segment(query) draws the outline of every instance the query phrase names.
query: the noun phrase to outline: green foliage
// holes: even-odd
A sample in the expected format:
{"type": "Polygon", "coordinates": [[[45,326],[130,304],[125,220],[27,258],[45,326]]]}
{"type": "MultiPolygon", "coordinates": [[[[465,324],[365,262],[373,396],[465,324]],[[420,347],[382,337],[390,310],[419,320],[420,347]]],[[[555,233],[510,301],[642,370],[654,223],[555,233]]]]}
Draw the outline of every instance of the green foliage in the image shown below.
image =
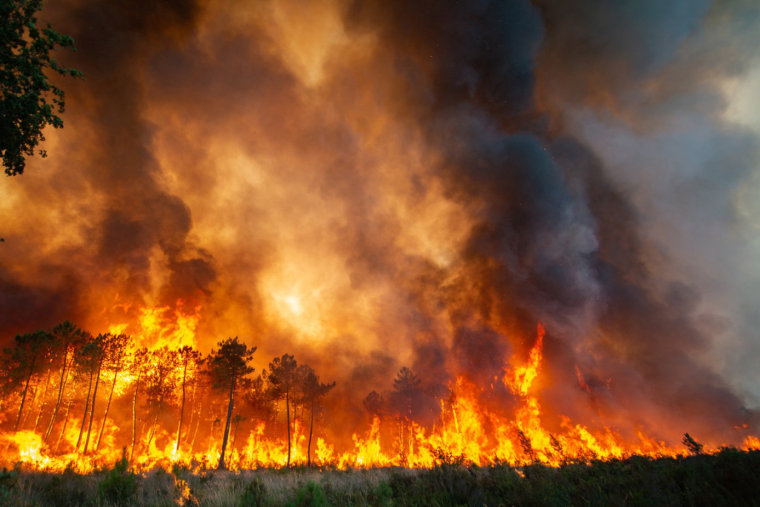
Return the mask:
{"type": "Polygon", "coordinates": [[[308,481],[305,485],[300,486],[295,493],[295,498],[287,504],[288,506],[299,507],[325,507],[330,505],[326,494],[321,485],[312,481],[308,481]]]}
{"type": "Polygon", "coordinates": [[[115,505],[130,505],[132,499],[136,496],[137,488],[137,481],[135,475],[129,469],[129,464],[126,458],[126,451],[124,450],[122,457],[104,477],[98,485],[98,493],[101,498],[115,505]]]}
{"type": "MultiPolygon", "coordinates": [[[[42,5],[42,0],[1,0],[0,5],[0,113],[0,151],[5,172],[9,175],[22,174],[25,167],[25,157],[33,155],[36,147],[44,138],[42,131],[47,124],[59,129],[64,125],[57,113],[63,113],[65,106],[63,91],[48,81],[45,71],[49,69],[58,74],[75,77],[82,76],[79,71],[62,67],[50,54],[57,46],[74,48],[73,38],[58,33],[49,26],[39,29],[36,16],[42,5]]],[[[44,157],[46,152],[40,149],[39,154],[44,157]]]]}
{"type": "Polygon", "coordinates": [[[371,504],[384,507],[389,507],[393,505],[393,490],[390,485],[387,481],[381,481],[378,485],[373,492],[372,498],[370,498],[371,504]]]}
{"type": "Polygon", "coordinates": [[[104,474],[79,475],[69,470],[60,474],[14,471],[0,471],[0,505],[167,505],[310,506],[380,506],[585,505],[596,506],[619,505],[659,505],[670,506],[693,505],[760,505],[757,479],[760,475],[760,451],[745,452],[734,449],[723,449],[719,454],[657,459],[638,456],[616,461],[570,464],[557,468],[536,464],[516,468],[506,465],[483,467],[444,464],[429,470],[415,470],[394,468],[347,471],[332,470],[317,474],[303,470],[263,470],[252,473],[193,473],[185,469],[175,469],[185,479],[179,479],[158,468],[141,476],[130,473],[125,458],[104,474]]]}
{"type": "Polygon", "coordinates": [[[241,507],[261,507],[267,505],[267,495],[265,487],[261,480],[257,478],[255,478],[247,483],[244,488],[242,493],[237,501],[237,505],[241,507]]]}
{"type": "Polygon", "coordinates": [[[5,505],[10,504],[14,491],[17,486],[18,472],[14,470],[9,471],[4,468],[0,472],[0,505],[5,505]]]}

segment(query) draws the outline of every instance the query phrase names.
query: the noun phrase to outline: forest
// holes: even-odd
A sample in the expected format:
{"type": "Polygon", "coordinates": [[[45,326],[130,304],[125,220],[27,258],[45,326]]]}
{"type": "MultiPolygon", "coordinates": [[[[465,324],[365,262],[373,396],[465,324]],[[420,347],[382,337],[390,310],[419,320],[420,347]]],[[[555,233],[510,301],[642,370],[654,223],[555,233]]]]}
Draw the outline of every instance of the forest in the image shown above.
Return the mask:
{"type": "Polygon", "coordinates": [[[191,455],[217,433],[221,441],[216,468],[225,468],[225,451],[237,443],[241,422],[252,416],[263,432],[264,425],[277,428],[278,411],[283,412],[287,455],[284,465],[289,466],[292,460],[292,433],[297,425],[309,434],[305,456],[298,459],[311,466],[315,423],[322,420],[322,400],[336,384],[323,382],[308,364],[299,364],[293,355],[287,354],[272,359],[267,369],[255,375],[250,363],[256,348],[247,346],[236,337],[223,340],[206,356],[188,344],[177,348],[162,347],[151,350],[135,346],[129,335],[105,333],[94,335],[67,321],[50,330],[16,335],[13,347],[4,349],[1,358],[3,428],[18,435],[30,432],[38,436],[42,444],[54,454],[86,456],[96,454],[106,445],[114,450],[124,448],[130,464],[139,456],[144,460],[156,446],[159,435],[170,442],[173,457],[184,450],[191,455]]]}

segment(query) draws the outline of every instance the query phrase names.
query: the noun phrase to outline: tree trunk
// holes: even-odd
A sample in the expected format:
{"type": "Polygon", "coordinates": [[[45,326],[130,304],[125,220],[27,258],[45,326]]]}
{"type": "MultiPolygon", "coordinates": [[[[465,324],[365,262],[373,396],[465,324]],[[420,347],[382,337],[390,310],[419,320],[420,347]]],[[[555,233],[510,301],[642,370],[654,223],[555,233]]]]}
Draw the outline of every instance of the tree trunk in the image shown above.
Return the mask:
{"type": "Polygon", "coordinates": [[[78,451],[81,441],[83,434],[86,421],[89,410],[89,405],[92,386],[92,378],[94,373],[91,369],[90,373],[88,389],[87,397],[84,412],[79,434],[75,449],[75,451],[78,451]]]}
{"type": "Polygon", "coordinates": [[[155,434],[156,427],[157,425],[157,421],[159,413],[157,408],[155,415],[154,416],[154,417],[148,437],[147,444],[147,448],[149,452],[150,446],[150,445],[155,434]]]}
{"type": "Polygon", "coordinates": [[[87,434],[85,441],[84,448],[84,454],[86,454],[90,437],[96,402],[96,397],[99,384],[100,373],[102,367],[103,359],[102,356],[99,362],[96,376],[96,380],[92,398],[92,406],[90,411],[90,415],[87,434]]]}
{"type": "Polygon", "coordinates": [[[57,399],[50,422],[47,429],[43,440],[46,441],[51,433],[59,410],[67,377],[67,369],[68,347],[65,348],[65,349],[61,374],[61,378],[59,382],[59,387],[57,399]]]}
{"type": "Polygon", "coordinates": [[[32,363],[30,367],[29,373],[27,377],[18,413],[17,418],[14,429],[14,432],[17,431],[20,423],[24,405],[30,381],[33,374],[36,360],[36,355],[32,358],[32,363]]]}
{"type": "Polygon", "coordinates": [[[111,403],[117,377],[120,370],[120,362],[119,362],[115,371],[114,376],[107,403],[103,419],[95,446],[94,450],[97,451],[99,447],[107,418],[111,403]]]}
{"type": "Polygon", "coordinates": [[[174,452],[176,454],[179,448],[181,432],[184,410],[185,403],[186,385],[186,380],[187,362],[185,362],[183,371],[182,384],[182,390],[181,407],[180,412],[174,452]]]}
{"type": "Polygon", "coordinates": [[[190,446],[190,452],[193,453],[195,448],[195,444],[200,424],[202,420],[203,410],[203,406],[202,402],[197,411],[197,414],[195,418],[196,422],[195,430],[194,430],[190,446]]]}
{"type": "Polygon", "coordinates": [[[314,399],[311,400],[310,429],[307,450],[307,466],[311,468],[310,454],[310,450],[312,439],[313,430],[314,416],[314,399]]]}
{"type": "Polygon", "coordinates": [[[235,379],[233,377],[230,382],[230,387],[228,408],[225,426],[223,436],[222,448],[221,451],[220,458],[217,469],[221,470],[225,468],[224,462],[224,458],[225,450],[227,444],[233,408],[234,388],[235,383],[235,379]]]}
{"type": "Polygon", "coordinates": [[[47,396],[50,380],[52,369],[49,369],[46,379],[45,389],[44,389],[37,417],[35,421],[34,431],[36,432],[39,424],[47,396]]]}
{"type": "Polygon", "coordinates": [[[137,377],[135,384],[135,389],[133,397],[132,410],[132,440],[130,454],[129,462],[132,463],[133,455],[135,447],[136,441],[136,402],[138,393],[140,377],[140,372],[137,377]]]}
{"type": "Polygon", "coordinates": [[[289,468],[291,457],[291,439],[290,416],[290,409],[289,394],[289,390],[286,390],[286,418],[287,428],[288,450],[287,465],[289,468]]]}
{"type": "Polygon", "coordinates": [[[59,435],[56,445],[56,451],[58,451],[60,444],[61,441],[65,433],[66,428],[69,417],[70,410],[73,400],[69,400],[67,404],[66,412],[65,414],[63,426],[60,434],[59,435]]]}

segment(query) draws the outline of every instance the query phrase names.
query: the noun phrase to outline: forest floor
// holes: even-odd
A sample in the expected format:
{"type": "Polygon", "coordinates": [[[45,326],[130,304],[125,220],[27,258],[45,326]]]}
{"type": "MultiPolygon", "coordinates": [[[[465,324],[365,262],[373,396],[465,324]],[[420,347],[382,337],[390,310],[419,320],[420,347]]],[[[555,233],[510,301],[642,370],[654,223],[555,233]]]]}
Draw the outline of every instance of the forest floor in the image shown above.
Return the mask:
{"type": "Polygon", "coordinates": [[[584,463],[569,463],[557,468],[536,464],[517,467],[498,465],[486,467],[446,464],[430,469],[385,468],[348,470],[295,468],[254,470],[237,472],[209,471],[196,472],[177,468],[171,471],[157,469],[134,475],[122,461],[110,469],[82,475],[69,471],[58,474],[17,469],[0,471],[0,506],[90,505],[95,506],[139,505],[152,506],[188,505],[228,506],[247,505],[295,506],[320,505],[446,506],[460,505],[760,505],[760,451],[742,451],[726,448],[717,454],[655,459],[635,456],[624,460],[584,463]]]}

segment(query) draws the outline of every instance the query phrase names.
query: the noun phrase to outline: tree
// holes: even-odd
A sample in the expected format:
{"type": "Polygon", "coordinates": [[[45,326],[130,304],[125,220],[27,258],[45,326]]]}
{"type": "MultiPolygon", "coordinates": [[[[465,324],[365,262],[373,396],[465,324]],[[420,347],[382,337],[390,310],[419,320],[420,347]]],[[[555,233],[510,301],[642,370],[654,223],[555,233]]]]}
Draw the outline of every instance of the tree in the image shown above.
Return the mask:
{"type": "Polygon", "coordinates": [[[392,408],[400,415],[401,431],[401,443],[402,455],[407,447],[407,438],[409,442],[413,441],[411,435],[411,422],[419,410],[420,396],[422,392],[420,379],[414,374],[412,370],[406,367],[402,367],[393,382],[393,390],[389,396],[389,401],[392,408]]]}
{"type": "Polygon", "coordinates": [[[243,343],[239,342],[238,337],[234,337],[218,342],[218,350],[212,352],[209,357],[209,372],[214,382],[213,387],[229,389],[228,407],[220,457],[217,469],[225,469],[224,456],[229,434],[234,402],[234,393],[237,386],[245,383],[245,377],[253,372],[253,368],[248,365],[257,347],[248,347],[243,343]]]}
{"type": "Polygon", "coordinates": [[[192,347],[187,345],[180,348],[178,352],[180,365],[182,369],[181,384],[181,398],[180,411],[177,432],[175,443],[175,453],[179,450],[180,440],[184,413],[186,394],[186,389],[188,374],[194,378],[196,371],[201,364],[201,354],[192,347]]]}
{"type": "MultiPolygon", "coordinates": [[[[36,16],[42,5],[42,0],[3,0],[0,4],[0,88],[2,92],[0,99],[0,147],[5,173],[9,175],[22,174],[25,167],[25,156],[32,156],[40,141],[44,141],[43,130],[48,124],[60,129],[64,123],[57,113],[63,113],[65,106],[63,91],[48,81],[45,71],[49,69],[61,75],[76,77],[82,76],[79,71],[60,66],[50,53],[58,46],[74,48],[74,41],[71,37],[57,33],[49,25],[42,29],[38,28],[36,16]]],[[[45,150],[38,150],[41,156],[46,156],[45,150]]]]}
{"type": "Polygon", "coordinates": [[[178,365],[178,354],[176,350],[172,350],[167,347],[151,351],[149,360],[150,366],[145,373],[145,387],[147,412],[152,421],[148,436],[147,445],[149,449],[156,430],[159,415],[167,408],[174,405],[177,380],[176,375],[176,369],[178,365]]]}
{"type": "Polygon", "coordinates": [[[272,399],[277,400],[284,399],[286,406],[286,422],[287,428],[288,450],[287,466],[290,466],[291,456],[291,439],[290,416],[290,401],[295,389],[298,384],[298,365],[293,355],[285,354],[282,357],[273,359],[269,366],[269,373],[265,372],[265,376],[270,384],[269,392],[272,399]]]}
{"type": "Polygon", "coordinates": [[[116,335],[109,335],[105,347],[105,354],[106,366],[114,371],[113,378],[104,414],[101,425],[95,445],[95,451],[99,448],[102,436],[107,419],[118,375],[122,368],[125,354],[129,345],[130,336],[122,334],[116,335]]]}
{"type": "Polygon", "coordinates": [[[302,382],[303,403],[310,405],[310,422],[309,435],[307,449],[307,466],[311,467],[310,453],[313,431],[315,410],[319,408],[319,402],[331,389],[335,387],[335,382],[324,384],[320,383],[318,377],[312,368],[307,365],[302,365],[300,368],[299,376],[302,382]]]}
{"type": "Polygon", "coordinates": [[[136,444],[136,415],[137,399],[141,381],[148,368],[148,350],[144,347],[134,351],[129,369],[130,374],[135,378],[134,383],[134,387],[132,403],[132,439],[129,460],[131,464],[136,444]]]}
{"type": "Polygon", "coordinates": [[[365,410],[369,413],[371,417],[376,417],[381,418],[385,413],[385,401],[382,395],[377,392],[373,390],[364,398],[363,403],[365,410]]]}
{"type": "Polygon", "coordinates": [[[31,379],[37,372],[44,353],[43,349],[50,344],[50,338],[48,334],[42,331],[15,336],[15,348],[3,350],[3,370],[6,375],[6,385],[12,389],[24,383],[19,409],[13,431],[18,431],[31,379]]]}
{"type": "Polygon", "coordinates": [[[393,382],[394,391],[391,394],[391,401],[398,412],[400,412],[405,419],[411,420],[414,412],[414,403],[415,399],[421,392],[420,386],[421,382],[419,378],[414,374],[412,370],[406,367],[402,367],[393,382]]]}
{"type": "Polygon", "coordinates": [[[101,334],[94,338],[90,338],[81,348],[78,352],[75,358],[80,376],[89,376],[88,388],[84,411],[79,434],[75,448],[78,451],[81,442],[88,415],[90,415],[90,423],[88,427],[87,440],[84,445],[84,454],[86,454],[92,422],[91,401],[93,410],[98,386],[101,367],[103,362],[105,337],[101,334]],[[93,394],[93,377],[95,380],[95,388],[93,394]]]}
{"type": "Polygon", "coordinates": [[[88,335],[71,322],[66,321],[52,328],[52,344],[54,348],[54,355],[62,355],[61,362],[61,372],[57,398],[51,418],[43,440],[47,441],[53,429],[61,404],[71,364],[75,356],[76,352],[83,343],[88,335]]]}

